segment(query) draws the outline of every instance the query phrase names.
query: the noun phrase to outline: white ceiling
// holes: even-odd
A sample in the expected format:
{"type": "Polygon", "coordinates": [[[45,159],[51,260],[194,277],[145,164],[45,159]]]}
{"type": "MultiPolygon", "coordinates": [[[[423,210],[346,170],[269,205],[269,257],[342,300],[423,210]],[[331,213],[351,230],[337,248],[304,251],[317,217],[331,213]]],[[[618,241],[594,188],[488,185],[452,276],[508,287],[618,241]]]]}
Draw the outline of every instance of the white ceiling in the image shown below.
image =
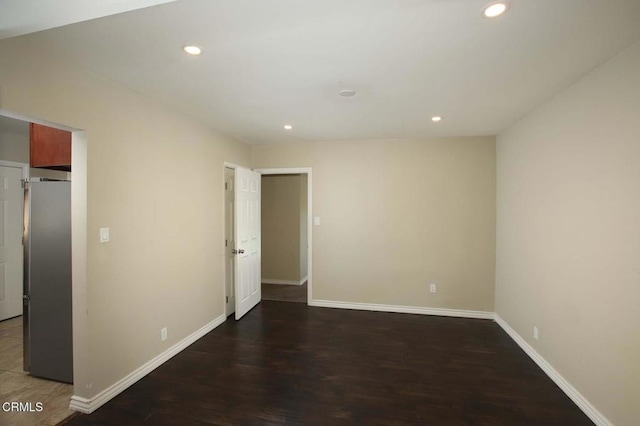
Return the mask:
{"type": "Polygon", "coordinates": [[[176,0],[62,0],[1,0],[0,7],[0,39],[17,36],[111,15],[168,2],[176,0]]]}
{"type": "Polygon", "coordinates": [[[201,119],[218,130],[251,143],[383,138],[482,135],[496,134],[640,38],[640,0],[512,0],[510,13],[493,21],[480,16],[486,0],[181,0],[26,36],[55,55],[201,119]],[[198,44],[205,50],[201,57],[191,57],[180,51],[184,44],[198,44]],[[345,87],[358,91],[354,98],[342,98],[336,93],[345,87]],[[443,115],[441,123],[431,123],[431,115],[443,115]],[[283,130],[283,124],[293,124],[293,131],[283,130]]]}

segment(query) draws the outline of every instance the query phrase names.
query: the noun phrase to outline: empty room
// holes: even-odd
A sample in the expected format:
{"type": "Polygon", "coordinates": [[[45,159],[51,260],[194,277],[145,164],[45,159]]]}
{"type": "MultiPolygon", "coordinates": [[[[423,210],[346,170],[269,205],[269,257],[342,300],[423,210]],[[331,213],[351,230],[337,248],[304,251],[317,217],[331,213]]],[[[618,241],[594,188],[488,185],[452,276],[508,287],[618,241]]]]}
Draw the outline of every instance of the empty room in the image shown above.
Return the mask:
{"type": "MultiPolygon", "coordinates": [[[[0,165],[13,175],[0,177],[0,360],[14,358],[0,369],[0,425],[212,424],[373,425],[637,425],[640,421],[640,166],[640,2],[636,0],[325,0],[106,0],[101,2],[40,0],[39,7],[17,0],[0,4],[0,165]],[[35,330],[61,319],[58,290],[41,296],[28,281],[39,273],[52,283],[50,273],[28,268],[31,257],[28,191],[34,179],[62,171],[71,198],[61,201],[70,212],[65,309],[68,329],[65,382],[38,373],[23,355],[35,352],[35,330]],[[40,126],[65,133],[65,163],[36,165],[25,144],[17,156],[15,133],[30,144],[28,130],[40,126]],[[46,321],[33,307],[50,305],[46,321]]],[[[53,365],[59,339],[46,333],[39,353],[53,365]]],[[[55,271],[61,265],[47,256],[55,271]]]]}

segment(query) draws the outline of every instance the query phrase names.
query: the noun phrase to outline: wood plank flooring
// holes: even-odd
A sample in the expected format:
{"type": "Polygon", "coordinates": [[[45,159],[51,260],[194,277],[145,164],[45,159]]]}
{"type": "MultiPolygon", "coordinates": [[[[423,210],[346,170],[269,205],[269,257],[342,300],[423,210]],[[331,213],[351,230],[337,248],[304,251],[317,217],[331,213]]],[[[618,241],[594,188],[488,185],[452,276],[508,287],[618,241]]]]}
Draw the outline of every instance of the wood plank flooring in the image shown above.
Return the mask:
{"type": "Polygon", "coordinates": [[[304,303],[307,303],[307,281],[301,285],[264,284],[262,282],[261,288],[262,296],[262,300],[285,301],[304,303]]]}
{"type": "Polygon", "coordinates": [[[493,321],[318,308],[297,303],[263,301],[238,323],[231,318],[91,415],[78,415],[70,418],[69,425],[371,425],[592,425],[590,421],[493,321]]]}
{"type": "Polygon", "coordinates": [[[36,378],[23,371],[23,337],[22,316],[0,322],[0,425],[22,426],[43,425],[55,425],[75,412],[68,409],[73,390],[73,385],[36,378]],[[5,412],[1,406],[6,402],[14,402],[31,403],[32,409],[38,401],[44,405],[41,412],[5,412]]]}

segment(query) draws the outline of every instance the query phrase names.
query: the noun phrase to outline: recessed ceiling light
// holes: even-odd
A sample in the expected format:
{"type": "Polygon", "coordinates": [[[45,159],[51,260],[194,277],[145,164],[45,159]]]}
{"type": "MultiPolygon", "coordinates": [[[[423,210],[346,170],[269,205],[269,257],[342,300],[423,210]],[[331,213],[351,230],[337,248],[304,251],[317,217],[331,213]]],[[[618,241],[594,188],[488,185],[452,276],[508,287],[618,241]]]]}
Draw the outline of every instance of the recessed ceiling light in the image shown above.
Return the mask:
{"type": "Polygon", "coordinates": [[[284,125],[284,129],[287,130],[292,130],[293,128],[293,126],[291,125],[284,125]]]}
{"type": "Polygon", "coordinates": [[[343,89],[338,92],[340,96],[345,97],[352,97],[356,95],[356,93],[354,90],[350,89],[343,89]]]}
{"type": "Polygon", "coordinates": [[[200,47],[192,45],[188,45],[183,47],[183,50],[187,53],[191,55],[199,55],[202,53],[202,49],[200,47]]]}
{"type": "Polygon", "coordinates": [[[506,12],[509,8],[509,4],[506,2],[495,2],[486,6],[483,10],[483,16],[487,18],[494,18],[500,16],[506,12]]]}
{"type": "Polygon", "coordinates": [[[434,122],[440,122],[442,119],[442,117],[440,116],[434,116],[430,119],[434,122]]]}

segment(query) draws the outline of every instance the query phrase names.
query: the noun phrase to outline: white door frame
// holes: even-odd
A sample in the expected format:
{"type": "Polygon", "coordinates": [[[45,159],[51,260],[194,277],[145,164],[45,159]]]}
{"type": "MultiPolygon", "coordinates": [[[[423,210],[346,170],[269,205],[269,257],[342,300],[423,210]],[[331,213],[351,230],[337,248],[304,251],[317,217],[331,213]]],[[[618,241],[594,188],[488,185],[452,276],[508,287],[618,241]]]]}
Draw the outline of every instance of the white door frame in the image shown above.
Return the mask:
{"type": "Polygon", "coordinates": [[[307,246],[308,244],[307,255],[307,305],[311,305],[312,297],[312,228],[312,167],[305,167],[301,168],[271,168],[253,169],[262,175],[290,175],[307,174],[307,246]]]}

